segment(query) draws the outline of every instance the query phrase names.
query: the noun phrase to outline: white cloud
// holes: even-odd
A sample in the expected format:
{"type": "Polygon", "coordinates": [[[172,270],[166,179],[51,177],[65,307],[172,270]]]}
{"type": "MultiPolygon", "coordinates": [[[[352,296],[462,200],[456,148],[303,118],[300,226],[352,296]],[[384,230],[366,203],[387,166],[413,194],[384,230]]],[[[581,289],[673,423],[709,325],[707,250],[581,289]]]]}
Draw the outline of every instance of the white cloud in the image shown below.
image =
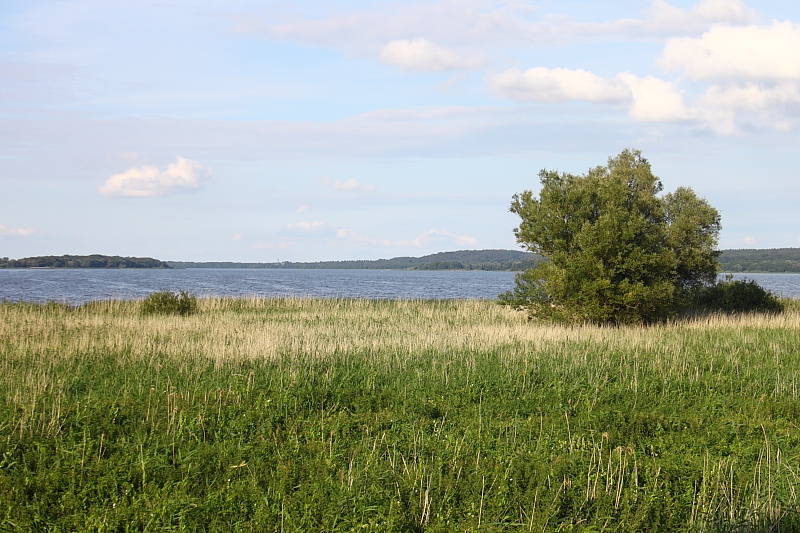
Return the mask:
{"type": "Polygon", "coordinates": [[[758,17],[754,9],[748,8],[741,0],[704,0],[692,8],[692,14],[703,20],[711,22],[725,22],[733,24],[744,24],[757,22],[758,17]]]}
{"type": "Polygon", "coordinates": [[[27,237],[33,235],[37,230],[33,228],[17,228],[7,227],[0,224],[0,239],[7,237],[27,237]]]}
{"type": "Polygon", "coordinates": [[[629,73],[622,73],[612,78],[604,78],[583,70],[573,70],[560,68],[552,69],[537,67],[523,73],[517,69],[511,69],[488,78],[488,84],[499,95],[518,101],[557,102],[580,101],[611,104],[624,104],[628,106],[630,116],[640,122],[651,122],[679,121],[691,118],[692,114],[684,103],[683,96],[675,83],[667,82],[651,76],[641,78],[629,73]]]}
{"type": "Polygon", "coordinates": [[[757,243],[756,238],[752,237],[747,236],[749,237],[744,237],[742,240],[743,243],[747,245],[752,246],[756,245],[757,243]]]}
{"type": "Polygon", "coordinates": [[[297,210],[298,213],[306,211],[309,207],[308,205],[301,205],[297,210]]]}
{"type": "Polygon", "coordinates": [[[178,156],[177,162],[169,165],[166,170],[162,172],[155,166],[148,165],[132,168],[123,173],[112,175],[99,190],[100,194],[108,196],[139,197],[152,197],[163,196],[183,192],[189,192],[201,188],[211,175],[212,169],[204,166],[197,162],[178,156]]]}
{"type": "Polygon", "coordinates": [[[636,120],[643,122],[664,122],[685,120],[693,117],[690,111],[685,105],[682,94],[675,84],[650,76],[640,78],[629,73],[622,73],[617,77],[626,83],[630,89],[632,96],[629,111],[630,116],[636,120]]]}
{"type": "Polygon", "coordinates": [[[236,233],[234,233],[231,238],[232,240],[237,241],[241,240],[242,238],[242,236],[240,234],[236,233]]]}
{"type": "Polygon", "coordinates": [[[516,68],[507,70],[501,73],[489,76],[488,84],[495,92],[506,98],[522,102],[527,101],[550,102],[585,101],[599,103],[616,103],[625,102],[631,99],[631,91],[627,84],[618,78],[606,79],[581,69],[573,70],[562,68],[549,69],[542,67],[536,67],[523,72],[516,68]]]}
{"type": "Polygon", "coordinates": [[[733,110],[756,111],[774,108],[790,104],[800,103],[800,84],[792,82],[783,82],[768,88],[756,83],[749,83],[738,85],[715,85],[710,87],[703,96],[704,104],[709,107],[716,107],[733,110]]]}
{"type": "Polygon", "coordinates": [[[666,44],[662,55],[659,60],[659,65],[669,70],[681,70],[693,81],[772,81],[800,80],[800,24],[774,21],[771,25],[739,27],[714,26],[700,37],[694,38],[686,37],[670,39],[666,44]]]}
{"type": "Polygon", "coordinates": [[[404,69],[413,69],[438,72],[449,70],[473,70],[482,67],[485,63],[485,59],[478,55],[471,55],[459,54],[449,49],[440,46],[424,38],[418,38],[413,40],[393,40],[384,47],[380,54],[380,60],[382,64],[398,66],[404,69]]]}
{"type": "Polygon", "coordinates": [[[351,178],[351,179],[344,182],[337,180],[334,184],[334,188],[337,190],[354,191],[358,190],[369,191],[376,189],[373,184],[362,184],[358,182],[355,178],[351,178]]]}

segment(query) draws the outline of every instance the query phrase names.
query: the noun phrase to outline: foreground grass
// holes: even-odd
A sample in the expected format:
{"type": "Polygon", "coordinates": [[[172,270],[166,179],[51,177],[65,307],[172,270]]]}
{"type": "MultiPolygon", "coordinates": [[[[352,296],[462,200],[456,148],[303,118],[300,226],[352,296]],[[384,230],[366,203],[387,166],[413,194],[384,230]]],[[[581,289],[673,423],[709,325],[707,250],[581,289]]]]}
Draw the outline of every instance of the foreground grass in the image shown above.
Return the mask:
{"type": "Polygon", "coordinates": [[[714,317],[652,328],[559,327],[528,324],[523,315],[484,301],[441,302],[285,299],[267,300],[201,299],[199,314],[188,317],[141,316],[137,302],[103,302],[72,309],[56,305],[3,304],[0,313],[0,531],[800,531],[800,382],[800,312],[795,308],[779,316],[714,317]]]}

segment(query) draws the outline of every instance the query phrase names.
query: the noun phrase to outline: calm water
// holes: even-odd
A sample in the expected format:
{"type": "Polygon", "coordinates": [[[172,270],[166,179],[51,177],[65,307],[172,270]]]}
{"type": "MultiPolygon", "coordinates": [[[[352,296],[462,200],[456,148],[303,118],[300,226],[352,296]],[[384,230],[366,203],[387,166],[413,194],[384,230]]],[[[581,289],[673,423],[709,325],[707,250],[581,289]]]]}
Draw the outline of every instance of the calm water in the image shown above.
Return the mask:
{"type": "MultiPolygon", "coordinates": [[[[159,289],[186,290],[202,296],[296,296],[427,299],[463,299],[470,298],[491,299],[513,287],[514,272],[456,271],[324,270],[210,269],[161,270],[141,269],[0,269],[0,299],[38,301],[56,300],[77,304],[94,300],[139,298],[159,289]]],[[[784,296],[800,298],[800,274],[735,274],[736,279],[753,279],[769,290],[784,296]]]]}

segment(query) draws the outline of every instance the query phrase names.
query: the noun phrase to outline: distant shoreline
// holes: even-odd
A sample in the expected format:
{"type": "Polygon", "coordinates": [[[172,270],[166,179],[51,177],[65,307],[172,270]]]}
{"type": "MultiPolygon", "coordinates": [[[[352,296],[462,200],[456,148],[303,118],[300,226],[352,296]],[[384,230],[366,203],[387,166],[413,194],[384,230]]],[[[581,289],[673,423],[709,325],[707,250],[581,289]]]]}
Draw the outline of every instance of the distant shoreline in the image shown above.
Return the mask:
{"type": "MultiPolygon", "coordinates": [[[[145,269],[190,269],[199,268],[222,269],[289,269],[380,270],[403,270],[470,271],[475,270],[520,272],[534,267],[545,259],[537,254],[515,250],[464,250],[432,254],[420,257],[397,257],[388,259],[305,262],[276,262],[270,263],[163,261],[147,257],[128,257],[99,255],[79,256],[72,255],[31,257],[14,260],[0,257],[0,268],[17,269],[33,268],[44,269],[76,268],[81,269],[122,269],[126,268],[145,269]]],[[[780,248],[776,249],[740,249],[722,250],[719,259],[721,273],[800,273],[800,248],[780,248]]]]}

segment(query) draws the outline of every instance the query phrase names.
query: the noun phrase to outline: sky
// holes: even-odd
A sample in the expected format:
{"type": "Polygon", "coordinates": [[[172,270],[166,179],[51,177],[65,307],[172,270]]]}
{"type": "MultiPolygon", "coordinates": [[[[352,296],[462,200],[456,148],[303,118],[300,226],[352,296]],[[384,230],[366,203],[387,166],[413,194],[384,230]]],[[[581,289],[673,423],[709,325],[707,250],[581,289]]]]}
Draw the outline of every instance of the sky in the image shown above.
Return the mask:
{"type": "Polygon", "coordinates": [[[722,213],[721,249],[800,247],[800,4],[783,0],[621,1],[488,1],[478,0],[290,2],[231,0],[4,0],[0,5],[0,257],[97,253],[153,257],[164,260],[270,262],[391,258],[465,249],[518,249],[512,232],[519,219],[508,211],[513,194],[538,189],[541,168],[581,174],[627,148],[640,149],[667,190],[688,185],[722,213]]]}

